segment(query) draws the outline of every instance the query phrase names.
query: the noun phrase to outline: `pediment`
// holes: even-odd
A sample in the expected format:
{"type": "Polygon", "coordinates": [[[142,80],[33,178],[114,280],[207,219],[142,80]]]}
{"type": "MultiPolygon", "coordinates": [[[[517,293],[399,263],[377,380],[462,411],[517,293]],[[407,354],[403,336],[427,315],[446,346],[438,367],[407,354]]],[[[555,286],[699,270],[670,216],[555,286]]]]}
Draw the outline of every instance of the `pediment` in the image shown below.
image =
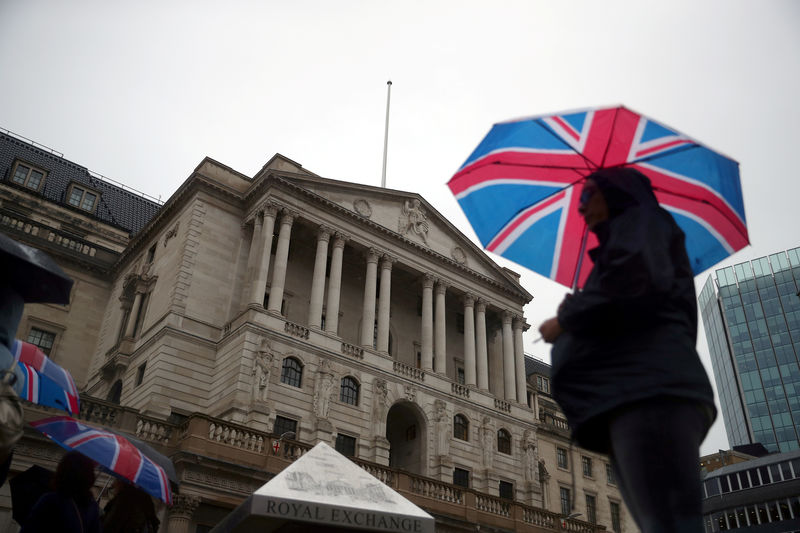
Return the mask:
{"type": "Polygon", "coordinates": [[[519,276],[495,263],[483,250],[472,242],[420,195],[415,193],[328,179],[317,176],[278,175],[282,179],[346,210],[371,223],[377,224],[401,237],[414,246],[434,252],[517,292],[524,297],[531,298],[518,282],[519,276]]]}

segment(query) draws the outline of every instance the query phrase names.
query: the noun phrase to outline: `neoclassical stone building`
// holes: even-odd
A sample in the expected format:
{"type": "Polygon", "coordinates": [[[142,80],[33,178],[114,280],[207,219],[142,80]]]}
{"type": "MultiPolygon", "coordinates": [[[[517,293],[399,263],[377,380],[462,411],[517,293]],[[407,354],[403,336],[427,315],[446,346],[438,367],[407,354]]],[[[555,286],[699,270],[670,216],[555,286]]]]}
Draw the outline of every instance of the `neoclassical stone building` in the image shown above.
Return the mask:
{"type": "MultiPolygon", "coordinates": [[[[496,530],[547,531],[559,528],[561,508],[542,483],[546,468],[540,457],[541,416],[531,407],[522,337],[526,327],[522,307],[532,299],[514,272],[498,266],[418,194],[321,178],[277,154],[252,178],[206,157],[163,206],[98,178],[57,155],[3,133],[0,141],[7,152],[0,201],[0,231],[49,251],[77,281],[70,306],[30,306],[17,335],[32,340],[52,333],[51,357],[71,370],[84,393],[80,417],[142,437],[173,458],[181,480],[172,509],[162,509],[162,532],[205,532],[254,490],[318,441],[325,441],[433,514],[441,531],[496,530]],[[34,168],[43,176],[30,180],[34,168]]],[[[54,464],[60,452],[32,431],[20,445],[11,473],[38,462],[54,464]]],[[[572,531],[604,528],[571,519],[572,531]]],[[[28,418],[43,417],[42,409],[30,407],[28,418]]]]}

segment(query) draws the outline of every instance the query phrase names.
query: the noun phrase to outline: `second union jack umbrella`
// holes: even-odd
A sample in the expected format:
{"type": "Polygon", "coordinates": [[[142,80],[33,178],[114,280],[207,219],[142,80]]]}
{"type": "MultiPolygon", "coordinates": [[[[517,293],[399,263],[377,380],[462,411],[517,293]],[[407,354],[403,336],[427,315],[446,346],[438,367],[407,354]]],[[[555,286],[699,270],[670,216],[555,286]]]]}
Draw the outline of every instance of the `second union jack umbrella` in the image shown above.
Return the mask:
{"type": "Polygon", "coordinates": [[[648,176],[661,206],[670,212],[686,235],[686,247],[695,275],[749,244],[737,162],[713,151],[674,129],[621,106],[567,112],[500,123],[495,125],[448,183],[484,248],[567,286],[582,285],[591,268],[579,268],[587,250],[597,244],[592,233],[584,243],[585,225],[577,210],[581,184],[590,173],[603,168],[632,167],[648,176]]]}
{"type": "Polygon", "coordinates": [[[71,374],[49,358],[35,345],[17,339],[13,343],[11,352],[20,367],[25,378],[25,382],[20,397],[30,402],[46,406],[59,408],[76,415],[79,411],[79,395],[71,374]]]}
{"type": "Polygon", "coordinates": [[[108,471],[132,483],[149,494],[171,505],[171,489],[168,477],[164,469],[142,453],[129,441],[121,435],[95,427],[66,416],[58,416],[31,422],[32,426],[66,449],[75,450],[92,459],[108,471]]]}

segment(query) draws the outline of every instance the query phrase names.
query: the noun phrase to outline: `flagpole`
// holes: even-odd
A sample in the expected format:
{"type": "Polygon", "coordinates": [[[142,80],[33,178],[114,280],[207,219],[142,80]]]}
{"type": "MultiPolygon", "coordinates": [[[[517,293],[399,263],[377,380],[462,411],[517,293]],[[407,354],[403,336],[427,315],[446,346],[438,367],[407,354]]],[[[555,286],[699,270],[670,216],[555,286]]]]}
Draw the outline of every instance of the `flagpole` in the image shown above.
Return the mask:
{"type": "Polygon", "coordinates": [[[392,82],[387,80],[387,102],[386,107],[385,130],[384,144],[383,161],[383,165],[381,187],[384,188],[386,187],[386,173],[387,159],[388,137],[389,121],[390,99],[392,82]]]}

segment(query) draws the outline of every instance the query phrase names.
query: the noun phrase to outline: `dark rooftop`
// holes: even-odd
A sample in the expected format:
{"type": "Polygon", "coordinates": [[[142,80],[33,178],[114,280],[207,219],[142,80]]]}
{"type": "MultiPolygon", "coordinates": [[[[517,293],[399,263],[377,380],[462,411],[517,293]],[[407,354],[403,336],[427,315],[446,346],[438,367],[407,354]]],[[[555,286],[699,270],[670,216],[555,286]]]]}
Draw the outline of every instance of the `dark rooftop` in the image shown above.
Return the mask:
{"type": "Polygon", "coordinates": [[[541,360],[525,355],[525,367],[526,377],[532,374],[540,374],[547,377],[550,377],[551,370],[551,366],[541,360]]]}
{"type": "Polygon", "coordinates": [[[125,230],[132,234],[137,233],[151,220],[161,207],[159,202],[120,184],[115,184],[91,172],[87,168],[66,160],[60,153],[5,131],[0,131],[0,178],[6,184],[33,194],[38,194],[50,201],[85,215],[91,216],[103,222],[125,230]],[[47,172],[43,185],[38,192],[14,183],[11,174],[14,163],[19,160],[39,168],[47,172]],[[100,194],[95,212],[91,214],[67,203],[66,196],[71,183],[81,184],[100,194]]]}

